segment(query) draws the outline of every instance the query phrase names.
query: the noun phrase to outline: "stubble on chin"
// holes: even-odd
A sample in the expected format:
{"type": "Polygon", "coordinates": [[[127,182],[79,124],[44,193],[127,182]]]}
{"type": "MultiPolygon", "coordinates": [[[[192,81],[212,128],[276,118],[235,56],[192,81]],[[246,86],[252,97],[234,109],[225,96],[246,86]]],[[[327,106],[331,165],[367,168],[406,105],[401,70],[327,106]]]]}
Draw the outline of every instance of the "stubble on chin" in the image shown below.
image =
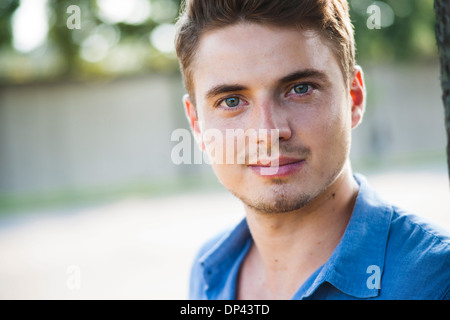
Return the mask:
{"type": "Polygon", "coordinates": [[[278,197],[271,201],[270,202],[266,201],[266,202],[262,201],[254,203],[251,203],[243,201],[247,206],[259,212],[266,214],[279,214],[291,212],[298,210],[304,207],[310,203],[314,197],[311,197],[307,195],[303,194],[291,200],[283,197],[278,197]]]}
{"type": "MultiPolygon", "coordinates": [[[[287,191],[283,190],[276,192],[267,197],[257,197],[254,199],[250,199],[243,195],[233,191],[234,190],[230,190],[231,193],[243,202],[244,205],[255,211],[265,214],[279,214],[286,213],[298,210],[306,206],[316,197],[318,193],[311,194],[305,193],[299,193],[294,196],[289,194],[287,191]]],[[[286,182],[280,180],[276,180],[272,181],[272,183],[280,186],[286,182]]]]}
{"type": "Polygon", "coordinates": [[[295,211],[303,208],[310,204],[315,199],[325,192],[336,180],[342,172],[344,166],[338,166],[338,168],[326,179],[324,183],[309,191],[298,191],[291,189],[296,187],[282,179],[275,179],[271,180],[272,187],[272,191],[268,190],[269,194],[268,196],[257,196],[253,199],[250,198],[233,190],[229,190],[232,194],[242,201],[249,208],[263,214],[281,214],[295,211]]]}

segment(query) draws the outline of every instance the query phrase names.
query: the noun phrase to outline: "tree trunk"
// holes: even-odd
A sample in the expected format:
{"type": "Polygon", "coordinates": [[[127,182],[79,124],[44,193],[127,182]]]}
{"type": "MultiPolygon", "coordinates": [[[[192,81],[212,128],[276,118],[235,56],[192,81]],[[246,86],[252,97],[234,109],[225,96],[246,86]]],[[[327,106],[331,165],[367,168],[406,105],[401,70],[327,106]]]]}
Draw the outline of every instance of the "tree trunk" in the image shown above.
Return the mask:
{"type": "Polygon", "coordinates": [[[434,5],[436,16],[436,37],[439,51],[441,68],[441,82],[443,95],[442,96],[445,112],[445,123],[447,134],[447,161],[449,176],[450,178],[450,83],[449,79],[450,75],[450,0],[435,0],[434,5]]]}

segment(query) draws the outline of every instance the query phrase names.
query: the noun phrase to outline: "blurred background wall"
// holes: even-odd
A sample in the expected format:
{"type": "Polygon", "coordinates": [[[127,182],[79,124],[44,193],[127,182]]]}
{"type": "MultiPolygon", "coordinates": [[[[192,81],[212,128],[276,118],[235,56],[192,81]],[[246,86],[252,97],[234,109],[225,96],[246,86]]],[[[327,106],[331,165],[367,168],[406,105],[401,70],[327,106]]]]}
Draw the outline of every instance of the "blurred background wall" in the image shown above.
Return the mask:
{"type": "Polygon", "coordinates": [[[181,101],[174,101],[174,90],[178,98],[180,90],[180,80],[162,76],[148,76],[105,83],[77,84],[70,83],[38,84],[4,88],[1,97],[1,151],[2,157],[0,191],[6,193],[23,194],[45,190],[56,190],[62,188],[90,188],[175,175],[178,169],[170,163],[170,134],[177,127],[174,107],[181,101]]]}
{"type": "MultiPolygon", "coordinates": [[[[210,173],[210,167],[197,165],[175,165],[171,159],[171,151],[177,142],[171,142],[171,134],[175,129],[187,126],[181,101],[183,90],[181,77],[174,75],[141,75],[107,81],[95,81],[88,83],[37,83],[2,87],[0,99],[0,192],[3,197],[10,196],[20,202],[20,196],[53,194],[85,191],[86,195],[92,191],[113,192],[130,190],[138,185],[151,191],[151,184],[169,180],[173,182],[189,175],[210,173]]],[[[437,63],[403,66],[388,64],[369,65],[364,69],[368,84],[369,101],[363,124],[354,131],[353,137],[352,160],[357,168],[373,167],[418,160],[433,160],[441,155],[446,142],[440,94],[439,67],[437,63]]]]}
{"type": "MultiPolygon", "coordinates": [[[[181,101],[183,89],[173,48],[174,23],[181,3],[176,0],[134,0],[130,1],[102,0],[65,1],[47,0],[6,0],[1,3],[0,64],[0,211],[7,211],[23,207],[93,196],[131,192],[154,192],[160,189],[172,189],[187,177],[212,173],[207,166],[173,164],[170,157],[174,142],[170,141],[171,133],[177,128],[187,128],[181,101]],[[70,10],[74,4],[79,11],[70,10]]],[[[425,159],[442,159],[446,142],[439,79],[439,68],[434,37],[434,15],[431,1],[352,1],[350,3],[352,19],[356,28],[357,60],[364,68],[368,92],[368,101],[364,124],[355,130],[352,158],[357,169],[425,159]],[[374,4],[380,9],[380,28],[369,27],[371,12],[367,9],[374,4]]]]}
{"type": "MultiPolygon", "coordinates": [[[[174,130],[188,127],[181,101],[184,91],[173,46],[174,25],[180,6],[180,0],[1,0],[0,5],[0,298],[184,298],[191,259],[206,237],[242,215],[239,203],[222,189],[208,165],[175,165],[170,153],[178,142],[170,140],[174,130]],[[71,278],[78,269],[82,275],[82,287],[72,286],[71,278]]],[[[363,123],[354,130],[351,157],[355,170],[369,175],[373,183],[391,199],[436,215],[450,227],[447,167],[445,156],[446,142],[437,50],[435,41],[433,2],[424,0],[349,0],[352,20],[356,30],[357,60],[364,70],[368,94],[367,108],[363,123]],[[373,4],[380,10],[377,28],[373,24],[373,4]]]]}

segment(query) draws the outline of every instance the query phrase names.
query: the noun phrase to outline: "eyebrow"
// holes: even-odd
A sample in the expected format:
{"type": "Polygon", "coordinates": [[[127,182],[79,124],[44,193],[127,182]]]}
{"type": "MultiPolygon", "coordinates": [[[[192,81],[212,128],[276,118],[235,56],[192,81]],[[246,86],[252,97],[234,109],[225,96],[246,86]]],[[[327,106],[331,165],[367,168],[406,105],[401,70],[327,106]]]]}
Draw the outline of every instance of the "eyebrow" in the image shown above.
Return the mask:
{"type": "Polygon", "coordinates": [[[230,85],[223,84],[215,86],[214,87],[207,91],[206,96],[207,100],[213,98],[218,95],[224,94],[225,93],[241,91],[247,90],[247,87],[241,85],[235,84],[230,85]]]}
{"type": "Polygon", "coordinates": [[[329,80],[329,78],[326,73],[316,69],[305,69],[303,70],[295,71],[280,79],[279,82],[280,84],[284,84],[300,80],[300,79],[311,78],[315,78],[324,82],[330,81],[329,80]]]}
{"type": "MultiPolygon", "coordinates": [[[[306,69],[302,70],[299,70],[291,73],[281,78],[278,82],[280,84],[284,84],[296,81],[307,78],[315,78],[325,82],[327,82],[329,78],[325,73],[319,70],[315,69],[306,69]]],[[[206,96],[207,99],[211,99],[217,96],[225,93],[229,93],[243,91],[248,90],[248,87],[242,85],[236,84],[220,84],[213,87],[207,91],[206,96]]]]}

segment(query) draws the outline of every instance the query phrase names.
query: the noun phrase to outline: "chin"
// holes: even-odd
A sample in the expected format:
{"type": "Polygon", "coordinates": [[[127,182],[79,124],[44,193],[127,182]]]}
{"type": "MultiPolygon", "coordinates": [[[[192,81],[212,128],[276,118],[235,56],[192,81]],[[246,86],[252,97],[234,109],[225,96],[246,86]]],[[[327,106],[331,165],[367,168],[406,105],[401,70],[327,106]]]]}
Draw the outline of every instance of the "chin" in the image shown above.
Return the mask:
{"type": "Polygon", "coordinates": [[[293,199],[287,199],[280,197],[269,201],[243,202],[248,206],[260,212],[268,214],[276,214],[287,213],[299,210],[308,205],[314,198],[307,195],[300,195],[293,199]]]}
{"type": "Polygon", "coordinates": [[[261,213],[272,214],[287,213],[301,209],[309,204],[320,192],[302,192],[297,189],[299,188],[292,188],[295,190],[287,190],[290,186],[284,186],[274,186],[267,189],[256,194],[257,190],[252,190],[252,194],[246,194],[229,189],[231,193],[235,195],[239,199],[248,207],[261,213]]]}

